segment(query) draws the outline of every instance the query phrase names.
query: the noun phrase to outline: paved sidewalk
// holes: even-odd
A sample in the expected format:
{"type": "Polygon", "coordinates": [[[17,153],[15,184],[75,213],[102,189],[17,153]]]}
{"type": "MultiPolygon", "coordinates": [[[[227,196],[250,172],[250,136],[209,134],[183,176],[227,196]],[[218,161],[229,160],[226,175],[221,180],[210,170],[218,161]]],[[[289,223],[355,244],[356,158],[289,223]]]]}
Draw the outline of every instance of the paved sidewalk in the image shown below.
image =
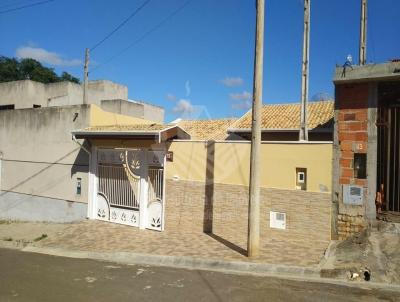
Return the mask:
{"type": "MultiPolygon", "coordinates": [[[[245,255],[245,247],[233,244],[215,235],[210,235],[202,233],[176,232],[165,231],[161,232],[146,230],[139,230],[138,228],[98,221],[88,220],[77,223],[67,224],[42,224],[22,223],[0,224],[0,240],[11,237],[22,229],[28,229],[31,224],[35,226],[36,233],[26,240],[26,244],[36,247],[54,248],[72,251],[101,252],[127,252],[152,255],[175,256],[184,256],[223,261],[250,261],[245,255]],[[41,233],[49,235],[40,241],[32,241],[41,233]],[[43,233],[37,229],[39,225],[43,225],[43,233]]],[[[307,267],[317,267],[329,243],[325,241],[311,243],[304,238],[288,238],[286,233],[284,238],[278,233],[272,236],[266,243],[261,246],[261,253],[260,257],[250,262],[307,267]]]]}

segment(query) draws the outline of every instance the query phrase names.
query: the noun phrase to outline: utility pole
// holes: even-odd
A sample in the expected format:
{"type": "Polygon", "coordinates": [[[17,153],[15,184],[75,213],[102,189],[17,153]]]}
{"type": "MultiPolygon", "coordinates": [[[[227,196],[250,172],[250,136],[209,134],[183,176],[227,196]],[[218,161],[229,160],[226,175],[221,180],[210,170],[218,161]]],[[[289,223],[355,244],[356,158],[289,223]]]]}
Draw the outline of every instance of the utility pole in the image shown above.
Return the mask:
{"type": "Polygon", "coordinates": [[[85,53],[84,73],[84,77],[83,92],[83,104],[87,104],[88,102],[88,76],[89,58],[89,48],[86,48],[85,53]]]}
{"type": "Polygon", "coordinates": [[[365,65],[366,63],[366,56],[367,36],[367,0],[361,0],[361,15],[360,36],[359,57],[359,65],[365,65]]]}
{"type": "Polygon", "coordinates": [[[308,141],[307,116],[308,91],[309,89],[309,52],[310,30],[310,4],[311,0],[304,0],[304,22],[303,45],[302,72],[302,80],[301,101],[300,126],[299,141],[308,141]]]}
{"type": "Polygon", "coordinates": [[[260,173],[261,169],[260,162],[261,134],[261,121],[262,99],[263,65],[264,24],[264,0],[256,0],[256,28],[255,51],[253,92],[252,113],[251,155],[250,162],[249,200],[248,225],[248,243],[247,247],[248,257],[255,257],[259,255],[260,203],[260,173]]]}

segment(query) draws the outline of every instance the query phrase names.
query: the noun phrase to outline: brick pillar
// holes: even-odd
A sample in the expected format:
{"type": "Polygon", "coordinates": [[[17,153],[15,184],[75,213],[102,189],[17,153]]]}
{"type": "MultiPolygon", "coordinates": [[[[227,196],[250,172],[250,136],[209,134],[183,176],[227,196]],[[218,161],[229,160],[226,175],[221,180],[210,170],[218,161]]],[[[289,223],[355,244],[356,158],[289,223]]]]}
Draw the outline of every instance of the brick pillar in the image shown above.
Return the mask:
{"type": "Polygon", "coordinates": [[[335,108],[337,120],[335,145],[337,165],[334,177],[340,178],[337,182],[338,208],[336,230],[339,239],[345,239],[351,235],[360,231],[367,225],[366,220],[365,211],[368,198],[368,179],[357,178],[355,174],[354,165],[354,156],[356,153],[367,154],[367,162],[368,160],[368,126],[369,94],[369,83],[358,83],[356,84],[344,84],[336,86],[335,108]],[[364,198],[363,205],[348,205],[343,203],[343,185],[357,185],[363,187],[364,198]]]}

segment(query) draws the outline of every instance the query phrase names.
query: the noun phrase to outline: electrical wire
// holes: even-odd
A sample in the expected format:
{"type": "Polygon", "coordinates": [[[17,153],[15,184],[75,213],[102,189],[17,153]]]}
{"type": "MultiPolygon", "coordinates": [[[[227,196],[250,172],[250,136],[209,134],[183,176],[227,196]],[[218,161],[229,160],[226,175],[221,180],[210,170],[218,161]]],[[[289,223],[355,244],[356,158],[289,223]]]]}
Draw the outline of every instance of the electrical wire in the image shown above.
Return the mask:
{"type": "Polygon", "coordinates": [[[147,31],[141,36],[126,47],[116,54],[94,68],[89,72],[93,73],[96,69],[97,70],[101,67],[109,63],[124,53],[131,48],[139,43],[143,40],[149,35],[161,27],[169,20],[176,15],[188,5],[192,0],[187,0],[180,6],[160,22],[153,27],[149,30],[147,31]]]}
{"type": "Polygon", "coordinates": [[[16,1],[18,2],[13,1],[14,3],[5,4],[3,3],[0,7],[1,9],[9,7],[14,7],[23,3],[30,2],[34,2],[31,0],[22,0],[20,1],[16,1]]]}
{"type": "Polygon", "coordinates": [[[113,30],[101,40],[92,47],[89,49],[92,51],[94,50],[103,43],[109,38],[116,32],[121,28],[131,19],[141,11],[151,0],[146,0],[134,11],[122,22],[113,30]]]}
{"type": "Polygon", "coordinates": [[[10,9],[6,10],[0,11],[0,14],[3,14],[20,10],[31,7],[40,5],[51,2],[53,2],[56,0],[48,0],[44,1],[38,2],[30,4],[29,4],[15,8],[10,9]]]}

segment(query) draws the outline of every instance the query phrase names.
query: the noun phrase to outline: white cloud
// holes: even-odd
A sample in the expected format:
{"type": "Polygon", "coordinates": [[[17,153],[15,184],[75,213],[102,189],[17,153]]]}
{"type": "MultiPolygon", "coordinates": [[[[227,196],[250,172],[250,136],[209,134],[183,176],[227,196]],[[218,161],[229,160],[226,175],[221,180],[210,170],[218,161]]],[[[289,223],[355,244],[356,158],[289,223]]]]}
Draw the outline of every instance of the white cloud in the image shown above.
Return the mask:
{"type": "Polygon", "coordinates": [[[194,106],[191,104],[190,100],[186,99],[180,99],[177,103],[173,109],[173,112],[180,115],[185,116],[191,115],[195,110],[194,106]]]}
{"type": "Polygon", "coordinates": [[[229,95],[231,99],[231,100],[238,101],[242,101],[251,100],[252,96],[252,94],[251,93],[247,91],[243,91],[242,93],[230,93],[229,95]]]}
{"type": "Polygon", "coordinates": [[[243,91],[242,93],[232,93],[229,95],[231,100],[233,101],[232,106],[233,109],[242,110],[247,110],[251,108],[252,102],[252,95],[251,93],[247,91],[243,91]]]}
{"type": "Polygon", "coordinates": [[[16,53],[17,58],[31,58],[43,63],[56,66],[77,66],[82,65],[82,61],[78,59],[71,59],[69,60],[64,58],[59,54],[52,52],[46,50],[42,48],[29,46],[24,46],[17,48],[16,53]]]}
{"type": "Polygon", "coordinates": [[[191,89],[190,82],[188,79],[185,83],[186,95],[186,97],[189,97],[191,93],[191,89]]]}
{"type": "Polygon", "coordinates": [[[168,93],[166,96],[167,99],[171,101],[176,101],[177,98],[174,94],[168,93]]]}
{"type": "Polygon", "coordinates": [[[242,86],[244,81],[243,80],[241,77],[227,77],[219,81],[223,84],[223,85],[229,87],[233,87],[242,86]]]}
{"type": "Polygon", "coordinates": [[[232,104],[232,109],[241,110],[247,110],[251,108],[252,104],[253,103],[249,100],[245,100],[243,101],[239,101],[232,104]]]}

